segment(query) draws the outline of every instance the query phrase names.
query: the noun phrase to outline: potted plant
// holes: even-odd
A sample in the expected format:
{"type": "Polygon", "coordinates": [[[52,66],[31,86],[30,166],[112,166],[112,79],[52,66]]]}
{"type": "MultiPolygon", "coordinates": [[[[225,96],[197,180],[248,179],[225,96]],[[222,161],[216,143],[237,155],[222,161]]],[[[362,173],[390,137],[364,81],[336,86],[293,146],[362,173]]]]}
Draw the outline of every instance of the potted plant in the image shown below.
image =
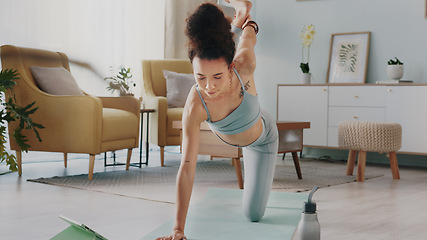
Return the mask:
{"type": "Polygon", "coordinates": [[[119,71],[118,74],[113,76],[104,78],[104,80],[111,80],[108,87],[107,88],[108,90],[113,92],[115,91],[119,91],[121,97],[122,96],[133,96],[132,90],[131,87],[136,87],[136,84],[132,81],[130,80],[132,77],[130,68],[126,68],[122,66],[121,66],[119,71]]]}
{"type": "Polygon", "coordinates": [[[400,80],[403,76],[404,71],[404,67],[403,62],[402,62],[396,57],[395,56],[395,60],[391,59],[388,61],[387,72],[388,77],[393,80],[400,80]]]}
{"type": "Polygon", "coordinates": [[[300,34],[300,36],[302,40],[302,60],[300,64],[300,67],[302,71],[301,80],[302,84],[310,84],[311,80],[311,75],[309,65],[310,47],[312,43],[314,38],[315,30],[313,25],[307,25],[309,26],[305,26],[300,34]],[[307,60],[305,63],[305,55],[307,55],[307,60]]]}
{"type": "Polygon", "coordinates": [[[6,165],[9,165],[9,170],[13,171],[17,171],[16,156],[6,151],[7,135],[7,131],[6,124],[15,121],[19,121],[17,128],[13,130],[12,138],[20,147],[22,151],[28,152],[29,145],[26,143],[28,139],[22,132],[23,129],[33,130],[37,138],[40,142],[42,141],[37,130],[45,127],[40,124],[34,123],[30,117],[30,115],[37,111],[38,107],[34,107],[35,102],[33,102],[24,107],[17,105],[14,93],[13,92],[13,88],[16,84],[16,80],[19,79],[16,70],[6,69],[1,71],[0,72],[0,104],[2,108],[0,112],[0,139],[1,143],[0,148],[0,162],[6,162],[6,165]]]}

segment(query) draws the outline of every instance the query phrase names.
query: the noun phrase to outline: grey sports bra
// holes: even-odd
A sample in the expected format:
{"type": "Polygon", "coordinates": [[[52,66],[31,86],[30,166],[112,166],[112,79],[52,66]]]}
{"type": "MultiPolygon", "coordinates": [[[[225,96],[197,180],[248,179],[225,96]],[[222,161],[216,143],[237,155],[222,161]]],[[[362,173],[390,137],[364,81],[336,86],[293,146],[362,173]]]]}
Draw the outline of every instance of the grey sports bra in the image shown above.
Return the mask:
{"type": "Polygon", "coordinates": [[[208,117],[206,121],[210,126],[216,132],[226,135],[232,135],[240,133],[245,131],[255,125],[258,120],[260,116],[261,112],[260,106],[258,101],[258,97],[251,94],[246,91],[243,83],[240,76],[235,68],[233,69],[241,84],[243,89],[243,99],[240,105],[228,115],[224,118],[218,121],[212,122],[208,109],[197,86],[196,85],[196,89],[201,99],[205,109],[208,117]]]}

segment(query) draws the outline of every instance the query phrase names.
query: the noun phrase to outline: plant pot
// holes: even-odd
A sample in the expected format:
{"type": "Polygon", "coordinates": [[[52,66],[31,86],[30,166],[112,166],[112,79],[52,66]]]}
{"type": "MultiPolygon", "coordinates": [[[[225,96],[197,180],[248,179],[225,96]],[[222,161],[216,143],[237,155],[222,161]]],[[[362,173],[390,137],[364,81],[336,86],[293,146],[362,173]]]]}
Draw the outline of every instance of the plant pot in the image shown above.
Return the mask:
{"type": "Polygon", "coordinates": [[[125,96],[129,96],[133,97],[135,95],[132,93],[120,93],[120,94],[121,97],[125,96]]]}
{"type": "Polygon", "coordinates": [[[390,79],[395,80],[399,80],[403,77],[404,69],[404,65],[388,65],[387,68],[387,74],[389,78],[390,79]]]}
{"type": "Polygon", "coordinates": [[[304,84],[310,84],[311,82],[311,77],[312,77],[311,73],[302,73],[301,76],[301,83],[304,84]]]}

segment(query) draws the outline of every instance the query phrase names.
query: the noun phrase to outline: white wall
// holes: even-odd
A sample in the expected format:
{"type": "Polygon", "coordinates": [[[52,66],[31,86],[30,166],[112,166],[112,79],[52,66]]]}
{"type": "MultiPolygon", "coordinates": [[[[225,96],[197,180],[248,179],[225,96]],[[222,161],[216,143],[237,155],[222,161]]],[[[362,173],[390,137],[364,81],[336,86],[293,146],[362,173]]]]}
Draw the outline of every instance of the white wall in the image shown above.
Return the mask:
{"type": "Polygon", "coordinates": [[[371,31],[371,42],[367,79],[367,83],[374,83],[379,80],[387,80],[386,63],[390,58],[397,57],[405,63],[405,73],[403,78],[413,80],[417,83],[427,83],[427,63],[425,59],[427,55],[427,19],[424,18],[425,0],[308,0],[304,1],[288,0],[257,0],[256,11],[257,19],[260,29],[256,50],[257,58],[257,68],[255,77],[261,105],[272,114],[276,115],[277,94],[276,90],[277,84],[299,83],[301,52],[301,43],[299,34],[304,25],[313,24],[317,30],[310,54],[310,66],[314,79],[314,83],[326,83],[331,33],[371,31]]]}
{"type": "MultiPolygon", "coordinates": [[[[288,0],[253,0],[254,4],[253,13],[260,27],[256,49],[257,59],[256,82],[262,107],[268,110],[271,114],[276,115],[276,85],[282,83],[298,83],[300,71],[299,66],[301,59],[301,45],[299,34],[304,25],[314,24],[317,31],[314,42],[311,48],[310,64],[315,83],[326,83],[331,33],[367,31],[372,31],[367,81],[371,83],[386,79],[386,63],[388,59],[397,56],[405,63],[405,78],[421,83],[427,83],[426,65],[424,58],[427,52],[425,44],[427,40],[427,21],[424,17],[424,0],[308,0],[304,1],[288,0]]],[[[102,78],[110,74],[108,70],[109,66],[123,64],[134,69],[134,79],[137,83],[136,95],[140,96],[142,84],[141,59],[164,58],[164,0],[39,0],[0,0],[0,45],[7,44],[48,49],[66,53],[70,59],[90,64],[96,72],[87,71],[72,64],[72,73],[76,78],[83,90],[96,95],[108,95],[102,78]]]]}
{"type": "Polygon", "coordinates": [[[92,70],[82,67],[77,64],[70,64],[72,74],[76,79],[80,87],[85,91],[91,94],[100,96],[112,94],[106,90],[107,84],[102,78],[112,75],[109,67],[123,65],[132,69],[133,79],[138,85],[134,92],[136,97],[141,96],[142,82],[142,59],[163,58],[164,54],[164,0],[36,0],[0,0],[0,45],[8,44],[25,47],[39,48],[54,51],[65,52],[71,61],[89,65],[92,70]]]}

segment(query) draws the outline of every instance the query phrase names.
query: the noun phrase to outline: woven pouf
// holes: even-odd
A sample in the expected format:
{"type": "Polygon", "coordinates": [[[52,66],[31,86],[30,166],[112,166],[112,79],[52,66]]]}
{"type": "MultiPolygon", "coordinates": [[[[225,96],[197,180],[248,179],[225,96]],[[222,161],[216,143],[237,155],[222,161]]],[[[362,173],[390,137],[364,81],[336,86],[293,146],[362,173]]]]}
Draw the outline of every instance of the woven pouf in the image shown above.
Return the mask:
{"type": "Polygon", "coordinates": [[[401,124],[384,122],[373,122],[348,121],[344,122],[341,122],[338,127],[338,144],[340,148],[351,150],[349,152],[347,166],[347,175],[352,175],[355,163],[357,153],[358,151],[358,164],[357,181],[363,182],[365,178],[366,153],[371,152],[388,153],[393,179],[400,179],[398,166],[397,162],[396,151],[401,148],[402,131],[401,124]]]}

